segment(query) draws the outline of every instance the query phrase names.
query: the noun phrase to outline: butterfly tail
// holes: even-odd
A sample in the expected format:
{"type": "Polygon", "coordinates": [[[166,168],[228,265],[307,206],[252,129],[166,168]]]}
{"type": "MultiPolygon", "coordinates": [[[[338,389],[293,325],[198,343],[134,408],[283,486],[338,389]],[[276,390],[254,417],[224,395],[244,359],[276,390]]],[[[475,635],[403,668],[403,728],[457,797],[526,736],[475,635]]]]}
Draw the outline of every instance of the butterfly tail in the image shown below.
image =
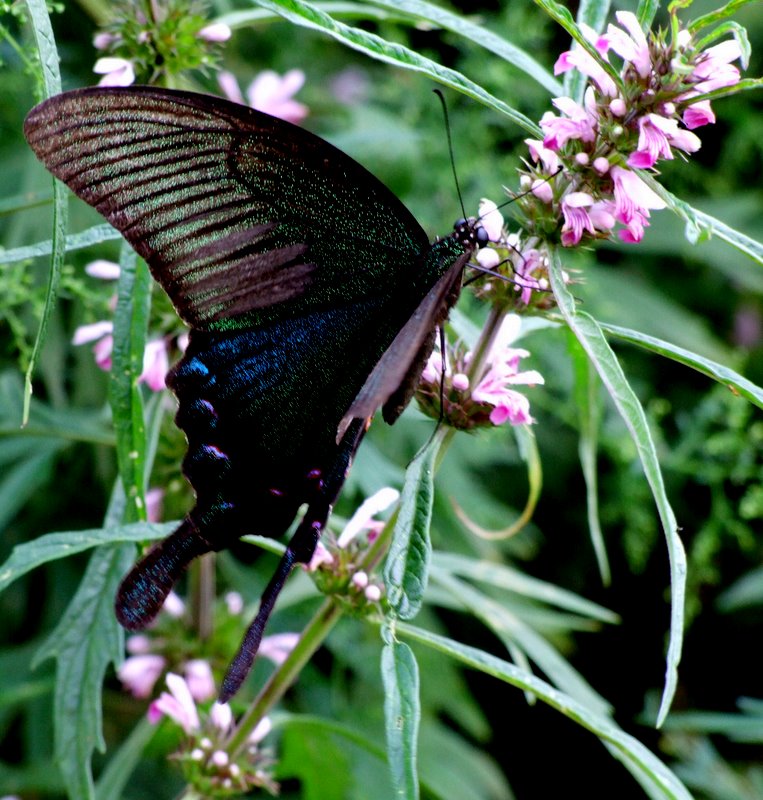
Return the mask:
{"type": "Polygon", "coordinates": [[[133,568],[123,580],[116,595],[115,606],[116,617],[121,625],[128,630],[138,630],[144,628],[154,620],[175,583],[193,559],[211,550],[210,544],[199,534],[197,527],[187,518],[170,536],[153,547],[133,568]]]}

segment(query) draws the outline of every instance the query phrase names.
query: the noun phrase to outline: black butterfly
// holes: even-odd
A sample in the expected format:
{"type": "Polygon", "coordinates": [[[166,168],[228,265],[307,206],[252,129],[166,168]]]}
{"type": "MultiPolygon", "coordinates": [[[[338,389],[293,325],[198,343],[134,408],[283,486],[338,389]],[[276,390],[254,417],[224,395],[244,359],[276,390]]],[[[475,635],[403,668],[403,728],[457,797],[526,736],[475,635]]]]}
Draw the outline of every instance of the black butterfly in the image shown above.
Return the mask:
{"type": "Polygon", "coordinates": [[[371,417],[380,405],[386,422],[393,423],[408,403],[434,342],[434,332],[458,297],[464,266],[488,237],[478,222],[460,221],[452,234],[431,244],[413,216],[389,190],[359,164],[317,136],[275,117],[210,96],[139,86],[127,88],[91,88],[57,95],[34,108],[25,121],[25,136],[41,162],[120,231],[147,264],[191,330],[188,349],[166,378],[180,402],[176,421],[189,440],[182,469],[196,492],[196,504],[177,530],[147,553],[124,579],[116,599],[116,618],[129,630],[142,628],[155,617],[171,588],[193,557],[226,548],[244,534],[283,535],[304,502],[308,508],[262,597],[260,609],[225,677],[220,699],[229,700],[248,674],[274,601],[294,563],[309,561],[371,417]]]}

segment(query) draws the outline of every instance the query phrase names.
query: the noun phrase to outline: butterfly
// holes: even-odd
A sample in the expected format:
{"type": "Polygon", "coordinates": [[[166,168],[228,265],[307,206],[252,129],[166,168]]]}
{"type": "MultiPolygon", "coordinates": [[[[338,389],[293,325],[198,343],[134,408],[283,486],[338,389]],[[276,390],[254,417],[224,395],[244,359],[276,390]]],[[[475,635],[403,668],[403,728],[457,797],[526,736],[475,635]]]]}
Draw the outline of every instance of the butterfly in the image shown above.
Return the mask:
{"type": "Polygon", "coordinates": [[[465,265],[488,236],[477,220],[459,220],[451,234],[432,243],[407,208],[371,172],[318,136],[270,115],[211,96],[146,86],[79,89],[52,97],[31,110],[23,127],[28,143],[45,167],[108,220],[145,261],[190,330],[188,348],[166,378],[178,401],[176,423],[189,440],[182,471],[195,491],[195,505],[173,533],[149,550],[122,581],[115,601],[116,618],[128,631],[143,628],[154,619],[175,582],[195,557],[227,548],[245,534],[283,536],[304,504],[306,509],[260,601],[260,607],[223,681],[220,699],[225,702],[238,690],[250,669],[278,593],[295,563],[308,563],[370,420],[380,406],[385,421],[393,424],[408,403],[434,343],[435,332],[458,297],[465,265]]]}

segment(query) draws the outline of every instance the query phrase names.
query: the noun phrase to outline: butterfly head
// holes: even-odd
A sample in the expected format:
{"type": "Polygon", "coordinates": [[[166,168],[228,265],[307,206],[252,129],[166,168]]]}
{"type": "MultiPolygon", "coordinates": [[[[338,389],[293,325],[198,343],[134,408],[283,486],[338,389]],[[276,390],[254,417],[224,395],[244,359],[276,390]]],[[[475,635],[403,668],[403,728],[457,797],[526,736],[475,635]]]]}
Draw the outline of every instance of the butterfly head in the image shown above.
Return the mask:
{"type": "Polygon", "coordinates": [[[489,241],[489,237],[487,232],[478,219],[472,217],[468,218],[461,218],[455,222],[453,235],[458,241],[472,249],[478,249],[487,245],[489,241]]]}

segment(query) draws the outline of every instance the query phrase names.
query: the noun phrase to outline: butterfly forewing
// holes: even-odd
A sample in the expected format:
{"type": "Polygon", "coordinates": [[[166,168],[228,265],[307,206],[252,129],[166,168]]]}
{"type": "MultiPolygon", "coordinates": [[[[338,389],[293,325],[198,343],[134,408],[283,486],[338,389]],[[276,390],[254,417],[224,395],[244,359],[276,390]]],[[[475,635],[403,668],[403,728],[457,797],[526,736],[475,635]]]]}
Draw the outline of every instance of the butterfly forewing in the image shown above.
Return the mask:
{"type": "Polygon", "coordinates": [[[145,87],[85,89],[56,96],[34,109],[26,120],[25,133],[35,152],[51,171],[111,222],[146,260],[184,319],[196,328],[242,327],[278,317],[284,302],[290,315],[331,303],[385,297],[413,278],[412,263],[429,246],[424,232],[406,208],[376,178],[342,152],[303,129],[248,108],[210,97],[145,87]]]}

